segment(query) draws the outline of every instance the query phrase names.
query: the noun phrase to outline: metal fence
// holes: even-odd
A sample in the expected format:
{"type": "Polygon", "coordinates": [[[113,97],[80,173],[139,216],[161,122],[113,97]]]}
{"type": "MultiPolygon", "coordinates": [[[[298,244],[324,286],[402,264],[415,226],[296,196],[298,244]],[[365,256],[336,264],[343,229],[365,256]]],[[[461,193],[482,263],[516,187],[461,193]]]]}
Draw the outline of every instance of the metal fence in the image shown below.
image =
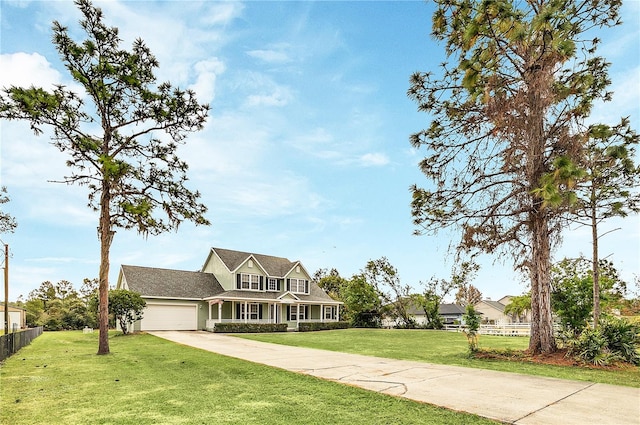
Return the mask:
{"type": "Polygon", "coordinates": [[[37,337],[43,333],[43,327],[38,327],[21,331],[15,332],[0,336],[0,361],[3,361],[15,353],[23,347],[29,344],[37,337]]]}

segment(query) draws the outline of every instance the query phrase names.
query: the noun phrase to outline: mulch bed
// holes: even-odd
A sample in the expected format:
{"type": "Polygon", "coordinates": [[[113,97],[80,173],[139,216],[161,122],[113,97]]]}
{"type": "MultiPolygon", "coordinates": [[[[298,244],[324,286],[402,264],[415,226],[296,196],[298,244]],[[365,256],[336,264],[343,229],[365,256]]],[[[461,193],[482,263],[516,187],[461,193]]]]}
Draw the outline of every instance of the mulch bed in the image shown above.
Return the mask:
{"type": "Polygon", "coordinates": [[[581,362],[567,355],[567,349],[559,349],[555,353],[547,354],[541,354],[533,355],[527,350],[522,351],[516,350],[501,351],[499,350],[480,350],[474,354],[474,358],[479,359],[511,361],[551,365],[555,366],[572,367],[579,367],[587,369],[612,370],[621,370],[635,367],[627,363],[621,363],[604,366],[600,366],[581,362]]]}

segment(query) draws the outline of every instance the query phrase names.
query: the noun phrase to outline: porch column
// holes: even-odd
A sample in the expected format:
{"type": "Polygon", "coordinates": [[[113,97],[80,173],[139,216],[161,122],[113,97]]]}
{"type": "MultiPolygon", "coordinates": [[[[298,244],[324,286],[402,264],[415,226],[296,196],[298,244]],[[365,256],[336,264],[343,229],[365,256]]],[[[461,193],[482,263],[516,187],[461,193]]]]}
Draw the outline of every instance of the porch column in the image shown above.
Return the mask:
{"type": "Polygon", "coordinates": [[[339,318],[339,310],[340,306],[338,305],[336,305],[336,319],[337,321],[341,320],[339,318]]]}
{"type": "Polygon", "coordinates": [[[212,318],[212,305],[210,301],[208,304],[208,320],[211,320],[212,318]]]}
{"type": "Polygon", "coordinates": [[[218,323],[222,323],[222,304],[225,302],[221,300],[218,304],[218,323]]]}
{"type": "Polygon", "coordinates": [[[247,323],[248,311],[248,303],[246,300],[244,303],[244,322],[247,323]]]}
{"type": "Polygon", "coordinates": [[[321,317],[321,321],[323,324],[325,320],[325,316],[324,309],[325,308],[324,304],[321,304],[321,312],[320,310],[321,317]]]}
{"type": "Polygon", "coordinates": [[[299,327],[299,323],[300,319],[299,320],[300,314],[300,304],[296,304],[297,308],[296,321],[296,329],[300,328],[299,327]]]}

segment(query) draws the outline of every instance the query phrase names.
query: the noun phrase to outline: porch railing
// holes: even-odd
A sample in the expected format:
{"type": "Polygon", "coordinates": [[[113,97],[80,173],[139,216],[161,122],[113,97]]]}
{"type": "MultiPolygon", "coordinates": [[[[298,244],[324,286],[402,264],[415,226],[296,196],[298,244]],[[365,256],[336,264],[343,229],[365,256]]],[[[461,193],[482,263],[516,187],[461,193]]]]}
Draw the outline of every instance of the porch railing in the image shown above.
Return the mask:
{"type": "MultiPolygon", "coordinates": [[[[216,323],[244,323],[259,324],[282,323],[296,323],[295,320],[280,320],[276,322],[272,319],[221,319],[223,320],[215,319],[206,319],[206,329],[213,329],[216,323]]],[[[327,322],[336,322],[336,319],[303,319],[296,322],[300,323],[327,322]]]]}

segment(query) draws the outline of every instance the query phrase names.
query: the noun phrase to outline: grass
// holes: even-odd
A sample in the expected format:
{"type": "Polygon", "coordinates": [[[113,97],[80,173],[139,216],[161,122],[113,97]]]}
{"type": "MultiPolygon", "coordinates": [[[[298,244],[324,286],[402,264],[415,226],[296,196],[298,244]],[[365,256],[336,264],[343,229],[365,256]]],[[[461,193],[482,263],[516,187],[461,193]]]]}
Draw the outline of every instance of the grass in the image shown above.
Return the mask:
{"type": "MultiPolygon", "coordinates": [[[[472,359],[467,356],[467,340],[463,334],[443,331],[423,330],[346,329],[342,330],[300,333],[296,332],[265,334],[235,334],[235,336],[266,342],[368,355],[389,358],[453,365],[568,379],[635,387],[640,387],[640,368],[631,366],[625,369],[607,370],[578,367],[557,366],[501,360],[479,359],[472,359]]],[[[481,335],[479,340],[481,349],[514,350],[525,350],[528,345],[528,338],[520,337],[505,337],[481,335]]]]}
{"type": "Polygon", "coordinates": [[[0,368],[0,424],[205,424],[290,424],[294,423],[317,424],[496,424],[491,421],[477,416],[452,411],[268,367],[176,344],[145,334],[125,336],[112,335],[110,339],[111,355],[96,356],[98,334],[74,332],[46,332],[6,361],[0,368]]]}

